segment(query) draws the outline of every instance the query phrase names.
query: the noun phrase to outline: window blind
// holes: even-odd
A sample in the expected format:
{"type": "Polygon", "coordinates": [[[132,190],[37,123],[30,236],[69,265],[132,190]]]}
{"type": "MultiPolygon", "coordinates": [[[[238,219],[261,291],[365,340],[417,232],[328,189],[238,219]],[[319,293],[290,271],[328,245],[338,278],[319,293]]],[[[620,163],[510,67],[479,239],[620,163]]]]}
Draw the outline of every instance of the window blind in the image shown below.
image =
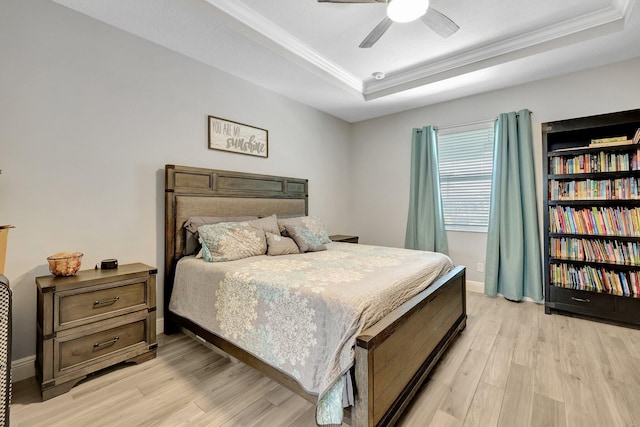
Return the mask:
{"type": "Polygon", "coordinates": [[[479,129],[447,133],[443,135],[438,135],[438,146],[440,181],[445,224],[447,230],[487,231],[488,224],[493,157],[494,129],[493,123],[489,122],[479,129]]]}

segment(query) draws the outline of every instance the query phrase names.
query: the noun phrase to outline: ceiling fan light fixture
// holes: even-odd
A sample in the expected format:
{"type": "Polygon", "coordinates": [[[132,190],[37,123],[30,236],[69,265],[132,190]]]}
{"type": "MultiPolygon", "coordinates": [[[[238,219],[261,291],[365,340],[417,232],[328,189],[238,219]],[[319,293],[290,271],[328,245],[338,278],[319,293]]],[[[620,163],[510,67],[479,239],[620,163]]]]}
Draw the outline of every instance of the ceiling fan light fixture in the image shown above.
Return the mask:
{"type": "Polygon", "coordinates": [[[393,0],[388,4],[387,11],[388,17],[395,22],[401,23],[414,21],[425,14],[429,6],[429,0],[393,0]]]}

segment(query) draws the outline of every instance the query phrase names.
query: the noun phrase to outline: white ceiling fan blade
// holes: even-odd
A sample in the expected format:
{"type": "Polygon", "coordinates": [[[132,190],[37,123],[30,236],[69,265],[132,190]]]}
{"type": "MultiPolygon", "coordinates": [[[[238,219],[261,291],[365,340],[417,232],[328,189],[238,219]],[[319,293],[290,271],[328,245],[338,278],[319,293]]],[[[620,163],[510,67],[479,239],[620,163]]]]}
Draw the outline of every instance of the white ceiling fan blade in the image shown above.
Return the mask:
{"type": "Polygon", "coordinates": [[[367,35],[367,36],[358,47],[363,48],[369,48],[373,46],[378,40],[387,30],[393,22],[390,18],[386,17],[367,35]]]}
{"type": "Polygon", "coordinates": [[[460,27],[448,17],[440,12],[430,7],[427,10],[426,14],[421,17],[421,20],[430,28],[435,32],[444,38],[448,38],[449,37],[459,30],[460,27]]]}

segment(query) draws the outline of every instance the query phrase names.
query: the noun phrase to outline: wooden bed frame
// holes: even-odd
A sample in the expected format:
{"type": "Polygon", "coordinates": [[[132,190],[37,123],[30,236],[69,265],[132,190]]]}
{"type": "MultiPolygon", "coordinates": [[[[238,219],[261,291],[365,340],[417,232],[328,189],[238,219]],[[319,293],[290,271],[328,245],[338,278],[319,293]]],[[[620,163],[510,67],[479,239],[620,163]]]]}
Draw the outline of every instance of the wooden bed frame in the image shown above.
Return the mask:
{"type": "MultiPolygon", "coordinates": [[[[466,325],[465,267],[457,267],[358,336],[355,351],[355,407],[351,414],[353,427],[387,426],[395,424],[435,364],[457,335],[466,325]]],[[[176,263],[182,257],[185,241],[183,223],[191,216],[231,216],[304,215],[308,214],[308,180],[170,165],[165,166],[165,232],[164,331],[169,334],[185,328],[315,404],[318,397],[305,392],[295,380],[249,353],[187,319],[170,312],[168,307],[172,290],[176,263]]]]}

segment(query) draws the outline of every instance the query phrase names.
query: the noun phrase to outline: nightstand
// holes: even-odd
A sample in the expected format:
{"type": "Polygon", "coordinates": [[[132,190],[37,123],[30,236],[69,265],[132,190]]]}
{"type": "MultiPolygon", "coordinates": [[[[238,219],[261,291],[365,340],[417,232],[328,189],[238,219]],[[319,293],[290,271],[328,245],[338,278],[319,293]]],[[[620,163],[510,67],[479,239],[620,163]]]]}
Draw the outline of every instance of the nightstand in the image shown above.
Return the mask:
{"type": "Polygon", "coordinates": [[[111,270],[81,270],[76,275],[68,277],[43,276],[36,278],[37,290],[37,334],[36,375],[41,387],[42,401],[67,392],[90,373],[121,362],[140,363],[156,357],[156,268],[137,263],[119,266],[111,270]]]}
{"type": "Polygon", "coordinates": [[[332,235],[328,237],[334,242],[353,243],[357,244],[359,239],[359,237],[357,236],[343,235],[332,235]]]}

